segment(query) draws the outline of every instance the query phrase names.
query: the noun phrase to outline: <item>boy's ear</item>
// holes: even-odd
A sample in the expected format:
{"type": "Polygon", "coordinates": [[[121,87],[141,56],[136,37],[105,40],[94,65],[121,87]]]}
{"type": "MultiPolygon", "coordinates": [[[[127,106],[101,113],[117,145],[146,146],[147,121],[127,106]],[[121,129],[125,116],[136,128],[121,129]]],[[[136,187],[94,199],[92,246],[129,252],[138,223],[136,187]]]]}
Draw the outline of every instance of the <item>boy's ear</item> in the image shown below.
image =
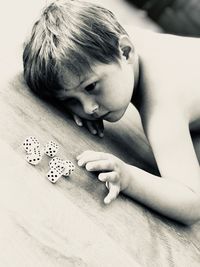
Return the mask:
{"type": "Polygon", "coordinates": [[[122,58],[125,58],[128,62],[129,63],[133,63],[134,55],[134,47],[129,37],[130,36],[124,35],[122,35],[119,40],[119,47],[120,53],[122,58]]]}

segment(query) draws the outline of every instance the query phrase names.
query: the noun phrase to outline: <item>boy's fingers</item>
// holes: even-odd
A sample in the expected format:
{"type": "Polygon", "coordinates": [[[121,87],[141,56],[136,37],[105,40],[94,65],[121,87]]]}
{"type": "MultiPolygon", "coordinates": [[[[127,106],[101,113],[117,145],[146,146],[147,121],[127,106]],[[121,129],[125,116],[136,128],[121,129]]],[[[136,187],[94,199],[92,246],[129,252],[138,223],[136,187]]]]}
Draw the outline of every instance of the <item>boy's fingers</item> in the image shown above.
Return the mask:
{"type": "Polygon", "coordinates": [[[117,173],[114,171],[110,171],[112,172],[101,173],[98,175],[98,179],[103,182],[116,182],[117,178],[117,173]]]}
{"type": "Polygon", "coordinates": [[[97,134],[99,137],[103,137],[103,131],[104,129],[103,122],[102,120],[98,120],[92,121],[86,120],[85,123],[86,127],[88,128],[89,132],[95,135],[97,134]]]}
{"type": "Polygon", "coordinates": [[[111,203],[111,201],[113,201],[118,195],[120,191],[120,189],[119,185],[117,185],[110,183],[109,193],[108,194],[104,199],[104,203],[107,204],[111,203]]]}
{"type": "Polygon", "coordinates": [[[104,127],[103,120],[98,120],[100,121],[97,121],[96,125],[97,133],[99,137],[103,137],[104,135],[103,131],[104,133],[104,127]]]}
{"type": "Polygon", "coordinates": [[[98,152],[90,150],[86,150],[88,151],[85,151],[79,155],[77,157],[78,162],[80,160],[86,162],[98,160],[104,159],[108,159],[108,157],[106,153],[102,152],[98,152]]]}
{"type": "Polygon", "coordinates": [[[81,118],[75,114],[72,114],[73,118],[75,122],[78,126],[83,126],[83,123],[81,118]]]}
{"type": "Polygon", "coordinates": [[[94,125],[94,122],[92,121],[87,121],[85,122],[88,129],[90,133],[95,134],[97,134],[97,131],[94,125]]]}
{"type": "MultiPolygon", "coordinates": [[[[103,126],[103,122],[102,120],[96,121],[84,120],[84,123],[89,131],[91,133],[95,135],[96,134],[98,134],[98,136],[103,137],[103,132],[104,128],[103,126]]],[[[75,122],[78,126],[83,126],[83,121],[78,115],[74,114],[72,114],[72,116],[75,122]]]]}
{"type": "MultiPolygon", "coordinates": [[[[86,169],[89,171],[112,171],[114,167],[112,162],[108,160],[94,160],[96,161],[91,161],[87,163],[83,162],[83,164],[86,164],[86,169]]],[[[79,166],[80,161],[78,164],[79,166]]]]}

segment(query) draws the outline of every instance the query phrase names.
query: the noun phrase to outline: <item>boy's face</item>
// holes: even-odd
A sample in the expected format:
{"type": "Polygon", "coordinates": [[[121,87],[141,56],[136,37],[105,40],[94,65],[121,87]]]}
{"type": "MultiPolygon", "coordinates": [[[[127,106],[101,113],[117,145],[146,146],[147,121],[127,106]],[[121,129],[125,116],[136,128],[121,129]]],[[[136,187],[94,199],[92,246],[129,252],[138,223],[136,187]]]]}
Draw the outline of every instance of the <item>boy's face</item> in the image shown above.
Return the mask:
{"type": "Polygon", "coordinates": [[[67,70],[63,70],[61,79],[65,90],[62,91],[59,97],[66,105],[68,109],[81,118],[90,120],[103,119],[112,122],[119,120],[125,112],[130,102],[133,91],[134,81],[133,66],[124,59],[121,59],[119,64],[115,63],[111,64],[97,64],[92,67],[92,71],[79,77],[73,74],[67,70]]]}

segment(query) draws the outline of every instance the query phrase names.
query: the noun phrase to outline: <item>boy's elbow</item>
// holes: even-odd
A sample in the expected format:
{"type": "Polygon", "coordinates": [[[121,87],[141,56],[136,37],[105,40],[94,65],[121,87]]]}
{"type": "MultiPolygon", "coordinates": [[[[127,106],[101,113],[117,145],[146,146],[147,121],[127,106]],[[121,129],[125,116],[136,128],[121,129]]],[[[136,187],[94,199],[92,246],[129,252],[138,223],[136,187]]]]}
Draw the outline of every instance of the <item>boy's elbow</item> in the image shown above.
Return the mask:
{"type": "Polygon", "coordinates": [[[191,226],[196,223],[200,220],[200,215],[196,215],[198,216],[190,216],[189,218],[185,218],[181,221],[184,225],[189,226],[191,226]]]}
{"type": "Polygon", "coordinates": [[[191,226],[196,223],[200,220],[200,216],[198,217],[188,218],[187,220],[187,218],[182,221],[183,224],[187,226],[191,226]]]}
{"type": "Polygon", "coordinates": [[[191,202],[189,204],[188,202],[188,207],[189,208],[185,209],[185,217],[184,215],[181,221],[184,224],[188,226],[190,226],[200,221],[200,195],[195,195],[195,196],[191,202]]]}

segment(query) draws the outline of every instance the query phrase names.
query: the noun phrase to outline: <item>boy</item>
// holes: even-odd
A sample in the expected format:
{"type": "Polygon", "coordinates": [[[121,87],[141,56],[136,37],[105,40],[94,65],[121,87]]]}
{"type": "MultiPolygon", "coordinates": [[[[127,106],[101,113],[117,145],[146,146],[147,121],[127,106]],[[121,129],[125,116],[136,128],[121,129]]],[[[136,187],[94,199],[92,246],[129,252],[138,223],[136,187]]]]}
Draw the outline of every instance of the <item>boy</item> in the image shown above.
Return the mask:
{"type": "Polygon", "coordinates": [[[91,132],[103,135],[103,119],[112,122],[119,120],[125,112],[131,101],[139,111],[144,130],[151,146],[160,172],[161,177],[149,173],[134,166],[129,165],[113,155],[107,153],[92,151],[86,151],[77,157],[79,166],[84,166],[89,171],[96,171],[100,172],[98,179],[106,183],[110,191],[103,202],[109,203],[116,198],[120,191],[168,217],[189,225],[200,219],[200,172],[199,165],[192,142],[190,131],[198,129],[200,125],[200,71],[200,39],[180,37],[137,30],[131,28],[126,32],[117,21],[112,13],[108,10],[90,3],[69,0],[63,1],[58,0],[46,7],[40,18],[34,25],[31,37],[24,50],[24,76],[30,88],[43,98],[57,99],[73,113],[77,124],[82,124],[82,120],[86,121],[91,132]]]}

